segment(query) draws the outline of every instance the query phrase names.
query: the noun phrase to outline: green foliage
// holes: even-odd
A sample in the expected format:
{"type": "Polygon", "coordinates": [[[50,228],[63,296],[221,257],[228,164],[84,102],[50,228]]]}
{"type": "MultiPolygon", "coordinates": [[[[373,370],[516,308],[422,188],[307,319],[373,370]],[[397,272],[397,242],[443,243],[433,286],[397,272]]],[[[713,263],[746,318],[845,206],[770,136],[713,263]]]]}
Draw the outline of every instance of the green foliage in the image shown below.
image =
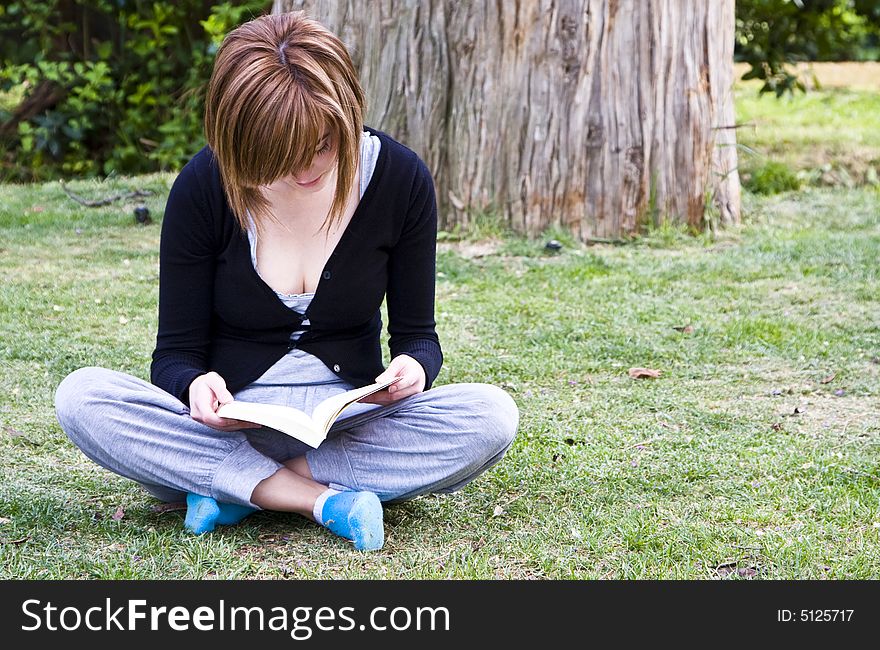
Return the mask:
{"type": "Polygon", "coordinates": [[[768,195],[800,189],[801,183],[796,174],[784,163],[776,161],[768,161],[754,170],[748,175],[743,177],[743,183],[746,188],[755,193],[768,195]]]}
{"type": "Polygon", "coordinates": [[[213,4],[200,0],[167,1],[47,0],[40,2],[11,2],[0,11],[0,126],[11,119],[17,106],[40,90],[51,89],[60,99],[29,119],[17,123],[17,131],[6,137],[0,180],[15,181],[44,180],[72,175],[93,176],[142,173],[178,169],[203,143],[204,90],[219,43],[231,29],[271,8],[266,0],[213,4]]]}
{"type": "Polygon", "coordinates": [[[880,33],[880,9],[875,2],[868,0],[736,0],[736,58],[750,65],[750,70],[743,76],[743,80],[758,79],[764,81],[760,93],[773,92],[778,97],[796,90],[805,91],[803,80],[790,70],[789,64],[804,61],[835,61],[877,58],[878,37],[880,33]]]}

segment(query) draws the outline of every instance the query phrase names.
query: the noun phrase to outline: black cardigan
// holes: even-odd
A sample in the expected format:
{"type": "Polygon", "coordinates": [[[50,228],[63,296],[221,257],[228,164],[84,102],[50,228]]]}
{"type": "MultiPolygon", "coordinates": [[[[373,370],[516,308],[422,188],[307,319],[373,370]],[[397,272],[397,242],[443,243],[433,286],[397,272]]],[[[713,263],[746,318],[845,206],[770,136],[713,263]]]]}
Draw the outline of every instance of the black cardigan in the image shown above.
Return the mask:
{"type": "Polygon", "coordinates": [[[211,150],[205,146],[183,168],[170,189],[162,225],[158,333],[151,368],[151,382],[187,403],[189,385],[197,376],[213,370],[222,376],[233,393],[261,375],[295,345],[320,359],[339,376],[357,386],[366,385],[384,370],[380,346],[380,305],[387,292],[389,344],[392,359],[401,353],[414,357],[425,368],[427,390],[441,369],[442,354],[435,328],[434,299],[437,218],[433,182],[429,171],[415,153],[381,132],[370,129],[382,142],[373,176],[349,224],[325,266],[306,316],[312,325],[294,345],[289,338],[302,321],[298,314],[284,305],[253,268],[247,234],[240,228],[225,198],[219,172],[211,150]]]}

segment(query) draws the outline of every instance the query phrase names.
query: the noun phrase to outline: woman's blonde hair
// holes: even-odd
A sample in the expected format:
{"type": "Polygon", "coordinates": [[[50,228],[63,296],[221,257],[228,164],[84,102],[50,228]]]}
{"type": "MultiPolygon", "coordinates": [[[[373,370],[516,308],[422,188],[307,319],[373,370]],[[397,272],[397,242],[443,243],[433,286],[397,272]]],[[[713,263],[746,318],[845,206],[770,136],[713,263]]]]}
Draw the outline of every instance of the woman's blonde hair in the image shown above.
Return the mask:
{"type": "Polygon", "coordinates": [[[301,11],[262,16],[243,24],[228,34],[218,50],[207,92],[204,124],[206,138],[218,164],[230,207],[244,230],[248,227],[246,209],[250,210],[258,230],[265,218],[276,219],[258,186],[269,184],[286,175],[300,173],[310,166],[324,134],[328,131],[337,152],[337,176],[335,196],[324,225],[328,228],[341,217],[357,170],[365,102],[364,94],[349,54],[342,42],[321,24],[308,18],[301,11]]]}

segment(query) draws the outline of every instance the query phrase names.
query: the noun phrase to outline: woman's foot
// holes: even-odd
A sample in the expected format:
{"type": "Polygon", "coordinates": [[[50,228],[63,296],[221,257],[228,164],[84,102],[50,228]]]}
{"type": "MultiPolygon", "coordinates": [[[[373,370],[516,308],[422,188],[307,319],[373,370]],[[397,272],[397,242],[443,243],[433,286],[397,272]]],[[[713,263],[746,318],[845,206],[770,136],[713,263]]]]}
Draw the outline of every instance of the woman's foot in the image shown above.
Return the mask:
{"type": "Polygon", "coordinates": [[[227,525],[236,524],[257,509],[230,503],[218,503],[214,498],[189,493],[186,500],[187,506],[187,512],[185,520],[185,528],[198,535],[214,530],[216,524],[227,525]]]}
{"type": "Polygon", "coordinates": [[[384,543],[383,509],[378,496],[371,492],[339,491],[328,488],[316,501],[313,514],[316,521],[338,535],[354,542],[355,548],[359,550],[380,550],[384,543]]]}
{"type": "MultiPolygon", "coordinates": [[[[383,509],[380,500],[374,493],[350,491],[342,492],[327,488],[317,499],[313,511],[315,521],[340,536],[354,542],[355,548],[359,550],[380,550],[384,543],[383,509]]],[[[219,503],[213,498],[190,493],[187,496],[187,512],[185,520],[185,528],[198,535],[213,531],[217,524],[226,525],[238,523],[256,509],[235,504],[219,503]]]]}

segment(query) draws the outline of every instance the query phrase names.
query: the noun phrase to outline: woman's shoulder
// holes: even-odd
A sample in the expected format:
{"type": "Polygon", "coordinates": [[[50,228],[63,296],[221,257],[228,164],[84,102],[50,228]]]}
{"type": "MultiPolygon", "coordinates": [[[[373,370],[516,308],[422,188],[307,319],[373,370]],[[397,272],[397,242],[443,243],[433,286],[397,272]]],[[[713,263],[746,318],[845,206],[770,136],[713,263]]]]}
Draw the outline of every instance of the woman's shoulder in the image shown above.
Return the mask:
{"type": "Polygon", "coordinates": [[[213,152],[209,146],[205,145],[185,163],[180,172],[180,176],[190,181],[198,183],[204,187],[212,185],[220,180],[219,168],[217,165],[213,152]]]}
{"type": "Polygon", "coordinates": [[[173,181],[170,194],[185,195],[204,203],[221,188],[220,175],[212,152],[207,144],[184,164],[173,181]]]}
{"type": "Polygon", "coordinates": [[[207,145],[202,148],[185,163],[174,180],[170,189],[164,219],[190,227],[198,223],[209,226],[218,233],[223,231],[228,220],[228,204],[225,197],[218,167],[211,149],[207,145]]]}

